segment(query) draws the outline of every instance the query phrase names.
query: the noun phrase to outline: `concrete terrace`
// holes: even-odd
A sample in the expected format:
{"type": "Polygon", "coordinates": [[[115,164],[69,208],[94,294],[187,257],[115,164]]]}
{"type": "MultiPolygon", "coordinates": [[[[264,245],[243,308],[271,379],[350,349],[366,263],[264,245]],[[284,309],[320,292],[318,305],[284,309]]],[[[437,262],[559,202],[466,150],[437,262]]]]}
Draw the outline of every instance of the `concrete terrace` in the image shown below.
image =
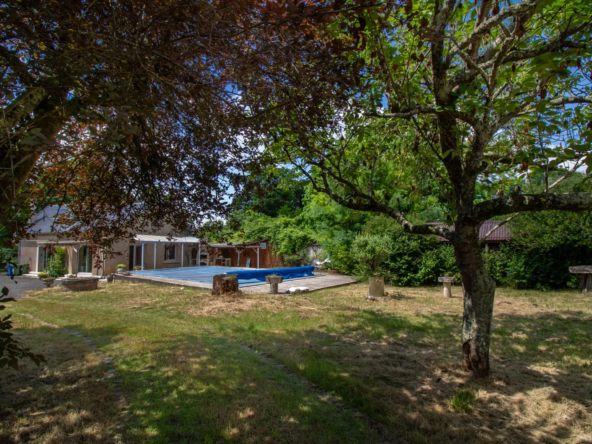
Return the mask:
{"type": "MultiPolygon", "coordinates": [[[[285,292],[289,287],[307,287],[312,291],[349,285],[358,282],[350,276],[335,274],[323,274],[317,276],[294,279],[282,282],[278,288],[280,294],[285,292]]],[[[125,282],[147,283],[156,285],[169,286],[190,287],[211,290],[213,284],[177,279],[172,279],[160,277],[132,275],[128,276],[115,275],[115,280],[125,282]]],[[[270,289],[270,285],[265,283],[258,285],[250,285],[240,287],[241,292],[258,294],[269,293],[270,289]]]]}

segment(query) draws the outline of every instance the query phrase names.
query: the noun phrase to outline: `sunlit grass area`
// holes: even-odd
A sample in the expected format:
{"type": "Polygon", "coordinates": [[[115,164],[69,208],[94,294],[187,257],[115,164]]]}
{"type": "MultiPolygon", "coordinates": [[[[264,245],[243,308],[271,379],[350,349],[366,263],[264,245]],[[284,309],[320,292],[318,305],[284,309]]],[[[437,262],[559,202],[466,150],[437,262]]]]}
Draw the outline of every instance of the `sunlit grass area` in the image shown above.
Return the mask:
{"type": "Polygon", "coordinates": [[[525,443],[546,442],[592,442],[592,297],[572,291],[546,292],[499,289],[496,298],[492,350],[492,377],[480,382],[461,370],[460,331],[462,316],[461,288],[453,288],[454,299],[444,299],[440,288],[388,288],[389,297],[379,301],[366,301],[366,287],[362,284],[296,296],[248,295],[221,298],[197,290],[117,283],[92,292],[63,293],[58,289],[36,291],[13,306],[21,340],[48,356],[49,365],[39,369],[27,363],[19,373],[11,370],[0,373],[0,441],[15,442],[268,442],[310,443],[343,442],[493,442],[525,443]],[[111,358],[116,377],[110,377],[105,365],[111,358]],[[38,320],[67,328],[69,332],[39,324],[38,320]]]}

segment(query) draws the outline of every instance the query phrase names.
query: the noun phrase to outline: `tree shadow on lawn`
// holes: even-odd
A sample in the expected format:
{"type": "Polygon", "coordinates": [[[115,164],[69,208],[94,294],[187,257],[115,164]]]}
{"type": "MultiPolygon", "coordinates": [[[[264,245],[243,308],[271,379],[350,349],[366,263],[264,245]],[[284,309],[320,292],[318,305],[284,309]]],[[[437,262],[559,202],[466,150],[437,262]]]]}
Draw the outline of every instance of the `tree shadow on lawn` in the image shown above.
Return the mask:
{"type": "Polygon", "coordinates": [[[411,442],[498,442],[523,443],[554,442],[592,442],[589,425],[592,421],[590,378],[592,374],[591,324],[588,318],[560,312],[538,316],[502,315],[496,317],[492,345],[492,377],[484,381],[477,381],[461,369],[460,331],[462,317],[447,315],[416,315],[414,319],[378,310],[350,309],[339,318],[339,328],[322,326],[317,329],[282,333],[234,327],[232,334],[269,353],[280,362],[324,389],[338,394],[349,405],[385,425],[389,433],[401,435],[411,442]],[[471,390],[477,397],[469,411],[459,413],[448,405],[450,399],[461,390],[471,390]],[[548,341],[559,336],[564,339],[548,341]]]}
{"type": "Polygon", "coordinates": [[[48,365],[38,370],[33,364],[24,363],[21,370],[0,373],[0,405],[9,406],[0,410],[0,442],[17,443],[33,440],[48,443],[109,442],[167,443],[226,442],[337,443],[384,442],[363,418],[291,374],[268,362],[242,345],[211,334],[189,336],[181,334],[148,343],[125,345],[125,338],[120,331],[111,329],[88,329],[75,325],[64,327],[76,336],[59,329],[44,327],[19,331],[23,342],[46,354],[48,365]],[[112,379],[103,359],[108,355],[92,350],[85,338],[100,339],[105,350],[115,346],[113,362],[117,372],[112,379]],[[121,378],[124,399],[118,406],[116,378],[121,378]],[[119,422],[122,426],[120,440],[115,430],[119,422]]]}
{"type": "MultiPolygon", "coordinates": [[[[108,376],[108,365],[102,361],[104,356],[83,339],[55,328],[38,327],[18,328],[14,330],[15,336],[27,347],[45,356],[48,363],[38,367],[28,360],[21,361],[18,371],[8,367],[0,370],[0,443],[40,442],[47,443],[117,443],[114,431],[120,413],[116,393],[105,380],[108,376]]],[[[110,329],[96,332],[104,337],[115,335],[110,329]]],[[[17,325],[23,323],[17,317],[17,325]]]]}
{"type": "Polygon", "coordinates": [[[213,335],[206,334],[191,336],[179,335],[175,342],[165,341],[151,344],[144,352],[131,354],[122,360],[119,370],[128,398],[132,420],[128,433],[130,440],[141,442],[212,442],[351,443],[380,442],[376,431],[357,414],[337,403],[291,374],[268,362],[241,344],[213,335]]]}

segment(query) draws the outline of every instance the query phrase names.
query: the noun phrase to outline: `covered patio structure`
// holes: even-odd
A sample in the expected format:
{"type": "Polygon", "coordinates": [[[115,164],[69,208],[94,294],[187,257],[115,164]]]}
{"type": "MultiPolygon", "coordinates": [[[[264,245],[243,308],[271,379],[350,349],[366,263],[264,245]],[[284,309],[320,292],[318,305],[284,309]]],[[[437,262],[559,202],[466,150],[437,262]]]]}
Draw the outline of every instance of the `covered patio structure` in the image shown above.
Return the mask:
{"type": "Polygon", "coordinates": [[[229,243],[218,243],[208,244],[208,265],[215,266],[239,267],[252,268],[250,267],[261,268],[270,268],[282,265],[281,261],[274,255],[267,241],[262,240],[260,241],[229,243]]]}
{"type": "MultiPolygon", "coordinates": [[[[141,269],[144,271],[146,262],[146,244],[153,244],[153,269],[157,269],[157,245],[162,244],[165,246],[163,263],[172,262],[178,262],[176,252],[176,245],[180,244],[181,248],[180,262],[180,266],[184,268],[184,250],[186,244],[197,245],[197,260],[195,266],[200,266],[201,250],[201,242],[199,238],[190,236],[178,237],[171,237],[162,235],[142,234],[135,234],[133,240],[140,243],[141,253],[141,269]]],[[[130,245],[130,250],[133,248],[130,245]]]]}

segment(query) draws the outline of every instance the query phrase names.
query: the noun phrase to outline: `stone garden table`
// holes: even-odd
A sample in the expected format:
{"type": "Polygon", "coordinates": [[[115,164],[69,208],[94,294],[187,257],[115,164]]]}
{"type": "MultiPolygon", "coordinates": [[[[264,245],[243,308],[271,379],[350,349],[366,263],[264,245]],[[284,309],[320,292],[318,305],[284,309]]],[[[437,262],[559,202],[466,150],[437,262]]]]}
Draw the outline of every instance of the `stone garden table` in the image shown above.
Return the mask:
{"type": "Polygon", "coordinates": [[[586,265],[576,266],[569,267],[570,273],[575,274],[581,274],[581,277],[579,289],[580,292],[585,293],[592,292],[592,266],[586,265]]]}
{"type": "Polygon", "coordinates": [[[265,277],[266,281],[266,283],[270,284],[270,293],[273,294],[278,294],[278,288],[279,284],[283,282],[283,276],[269,275],[265,277]]]}
{"type": "Polygon", "coordinates": [[[450,298],[452,297],[451,288],[452,283],[454,283],[455,279],[456,278],[452,277],[446,275],[438,278],[438,282],[442,282],[444,286],[443,293],[445,297],[450,298]]]}

